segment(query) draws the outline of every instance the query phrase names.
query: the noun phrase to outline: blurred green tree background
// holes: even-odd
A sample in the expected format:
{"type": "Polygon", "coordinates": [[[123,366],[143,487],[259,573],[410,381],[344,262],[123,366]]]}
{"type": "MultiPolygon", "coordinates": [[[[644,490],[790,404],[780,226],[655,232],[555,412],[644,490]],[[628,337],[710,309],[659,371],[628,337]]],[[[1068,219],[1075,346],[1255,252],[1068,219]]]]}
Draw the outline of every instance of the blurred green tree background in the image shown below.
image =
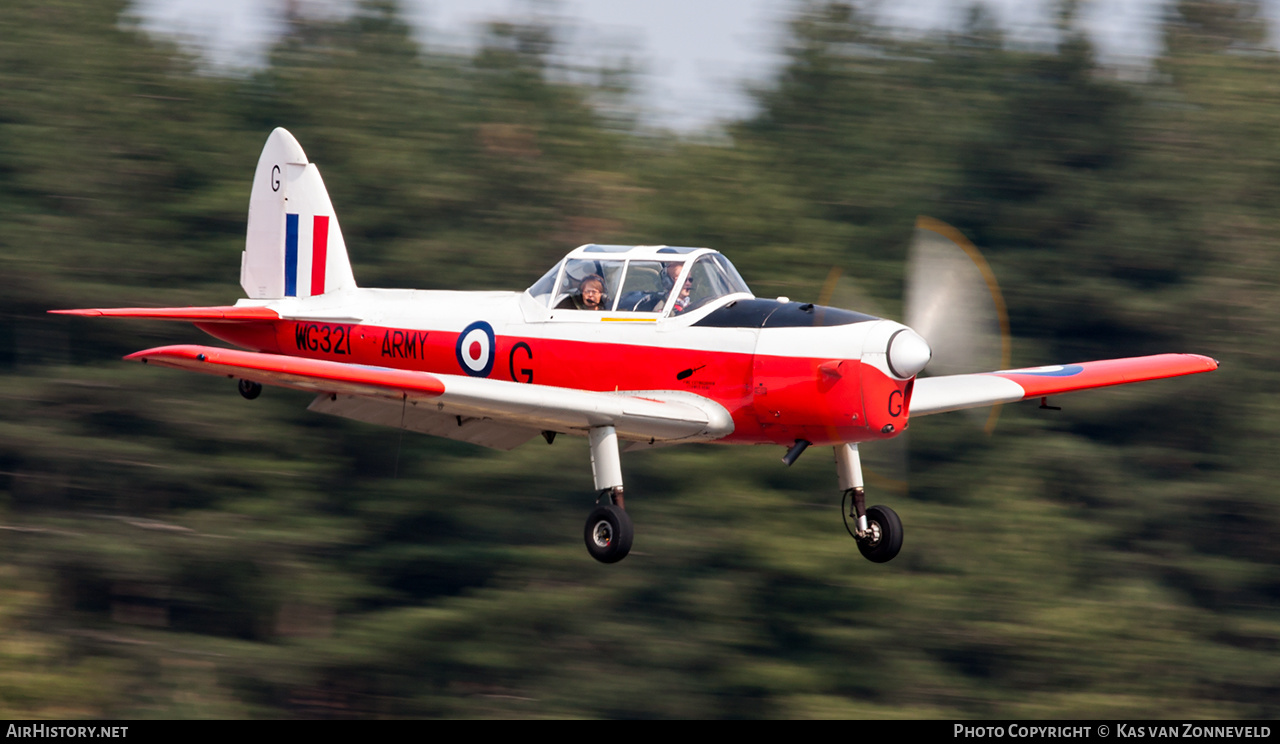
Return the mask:
{"type": "Polygon", "coordinates": [[[0,715],[7,717],[1274,717],[1280,714],[1280,450],[1280,251],[1280,64],[1252,2],[1182,0],[1165,21],[1165,50],[1144,80],[1122,79],[1098,63],[1086,39],[1068,34],[1056,50],[1012,49],[980,10],[961,32],[913,40],[876,26],[853,5],[813,2],[795,8],[783,69],[757,92],[758,112],[707,137],[642,132],[622,106],[626,76],[557,69],[556,30],[531,23],[494,24],[480,51],[465,57],[418,46],[392,2],[366,1],[349,20],[294,18],[263,71],[234,79],[203,74],[189,55],[122,22],[125,0],[7,0],[0,9],[0,260],[8,289],[0,300],[0,715]],[[1060,414],[1012,405],[990,438],[961,415],[932,417],[913,427],[910,493],[878,490],[908,524],[904,554],[887,566],[866,563],[843,531],[832,462],[815,452],[787,470],[772,451],[703,446],[628,455],[623,460],[638,534],[633,555],[614,567],[591,562],[579,540],[592,486],[585,442],[568,438],[502,453],[307,413],[308,395],[276,390],[249,404],[224,382],[120,363],[122,353],[204,337],[183,325],[46,316],[48,308],[234,302],[252,168],[269,131],[287,126],[324,171],[362,286],[519,290],[580,242],[704,244],[727,252],[758,294],[816,298],[834,266],[886,313],[899,307],[903,256],[918,213],[949,221],[984,249],[1007,294],[1018,366],[1181,350],[1220,358],[1219,373],[1064,397],[1060,414]]]}

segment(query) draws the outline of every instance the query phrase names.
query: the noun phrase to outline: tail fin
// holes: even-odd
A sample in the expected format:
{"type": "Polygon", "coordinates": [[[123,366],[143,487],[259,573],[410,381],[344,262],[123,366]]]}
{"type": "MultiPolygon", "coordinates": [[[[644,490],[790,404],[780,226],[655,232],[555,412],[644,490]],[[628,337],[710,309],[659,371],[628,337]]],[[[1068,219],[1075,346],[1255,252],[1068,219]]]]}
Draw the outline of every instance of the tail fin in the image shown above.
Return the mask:
{"type": "Polygon", "coordinates": [[[326,189],[316,166],[310,163],[296,139],[284,128],[277,128],[270,134],[257,165],[251,195],[245,250],[242,255],[241,284],[250,299],[268,299],[312,296],[356,287],[342,234],[326,189]]]}

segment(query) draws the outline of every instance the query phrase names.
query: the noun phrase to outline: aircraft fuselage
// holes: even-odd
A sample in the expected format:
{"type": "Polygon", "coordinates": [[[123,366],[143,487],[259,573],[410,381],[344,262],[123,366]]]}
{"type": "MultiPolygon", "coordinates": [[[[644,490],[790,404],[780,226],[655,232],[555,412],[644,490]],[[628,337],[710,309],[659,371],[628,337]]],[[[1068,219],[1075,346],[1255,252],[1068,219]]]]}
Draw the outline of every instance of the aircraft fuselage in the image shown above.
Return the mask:
{"type": "Polygon", "coordinates": [[[885,366],[885,349],[898,323],[830,308],[746,297],[729,297],[683,316],[657,318],[618,313],[545,309],[525,293],[355,289],[336,294],[256,303],[275,310],[288,319],[255,323],[197,323],[200,328],[220,339],[256,351],[398,369],[507,380],[519,383],[596,391],[683,391],[709,398],[728,410],[735,430],[720,442],[791,444],[799,438],[819,445],[887,438],[901,432],[907,424],[911,381],[897,378],[885,366]]]}

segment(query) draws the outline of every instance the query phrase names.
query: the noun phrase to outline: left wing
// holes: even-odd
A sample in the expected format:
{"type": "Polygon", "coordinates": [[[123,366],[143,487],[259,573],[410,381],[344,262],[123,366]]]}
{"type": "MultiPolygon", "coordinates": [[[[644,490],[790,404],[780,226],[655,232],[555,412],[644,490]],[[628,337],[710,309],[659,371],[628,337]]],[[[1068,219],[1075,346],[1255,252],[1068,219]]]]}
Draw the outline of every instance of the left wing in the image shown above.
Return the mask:
{"type": "Polygon", "coordinates": [[[619,438],[636,441],[703,441],[721,438],[733,432],[732,418],[722,406],[704,397],[681,391],[595,392],[457,375],[437,374],[194,345],[176,345],[140,351],[124,358],[141,362],[298,389],[323,394],[312,409],[376,423],[391,423],[395,412],[387,410],[386,401],[393,401],[407,427],[438,434],[441,420],[451,420],[461,429],[478,420],[492,426],[471,426],[474,437],[455,437],[507,450],[540,431],[584,434],[591,427],[614,425],[619,438]],[[359,406],[349,398],[371,399],[383,405],[359,406]],[[493,427],[501,426],[521,430],[505,437],[493,427]],[[411,413],[419,419],[424,423],[412,426],[404,417],[411,413]]]}
{"type": "Polygon", "coordinates": [[[910,413],[917,416],[992,405],[1088,389],[1212,371],[1218,369],[1218,362],[1211,358],[1194,354],[1164,354],[1158,355],[982,373],[920,378],[915,381],[909,408],[910,413]]]}

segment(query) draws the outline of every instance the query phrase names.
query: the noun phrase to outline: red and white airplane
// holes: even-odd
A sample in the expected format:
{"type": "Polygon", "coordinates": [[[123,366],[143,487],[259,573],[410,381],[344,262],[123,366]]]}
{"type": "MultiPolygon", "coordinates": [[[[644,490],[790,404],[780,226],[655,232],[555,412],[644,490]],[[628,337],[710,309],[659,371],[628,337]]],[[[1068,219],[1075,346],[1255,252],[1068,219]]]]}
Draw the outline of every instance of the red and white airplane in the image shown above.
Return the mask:
{"type": "Polygon", "coordinates": [[[586,245],[573,250],[525,292],[466,292],[360,288],[355,282],[341,231],[321,176],[292,135],[276,128],[259,158],[252,190],[240,281],[248,296],[232,306],[58,310],[60,314],[182,320],[244,350],[183,344],[139,351],[125,359],[238,379],[242,396],[255,399],[265,383],[317,393],[310,410],[509,450],[541,434],[549,444],[557,434],[587,436],[598,503],[586,522],[584,538],[591,556],[608,564],[623,559],[632,547],[633,527],[624,507],[620,451],[693,442],[783,445],[788,465],[811,444],[834,448],[839,488],[852,503],[846,522],[864,556],[877,563],[892,560],[902,545],[902,524],[892,508],[865,505],[858,444],[900,435],[912,417],[985,406],[1092,388],[1215,370],[1217,361],[1194,354],[1170,354],[971,374],[917,378],[931,359],[930,343],[904,324],[842,309],[754,296],[727,258],[705,247],[586,245]]]}

